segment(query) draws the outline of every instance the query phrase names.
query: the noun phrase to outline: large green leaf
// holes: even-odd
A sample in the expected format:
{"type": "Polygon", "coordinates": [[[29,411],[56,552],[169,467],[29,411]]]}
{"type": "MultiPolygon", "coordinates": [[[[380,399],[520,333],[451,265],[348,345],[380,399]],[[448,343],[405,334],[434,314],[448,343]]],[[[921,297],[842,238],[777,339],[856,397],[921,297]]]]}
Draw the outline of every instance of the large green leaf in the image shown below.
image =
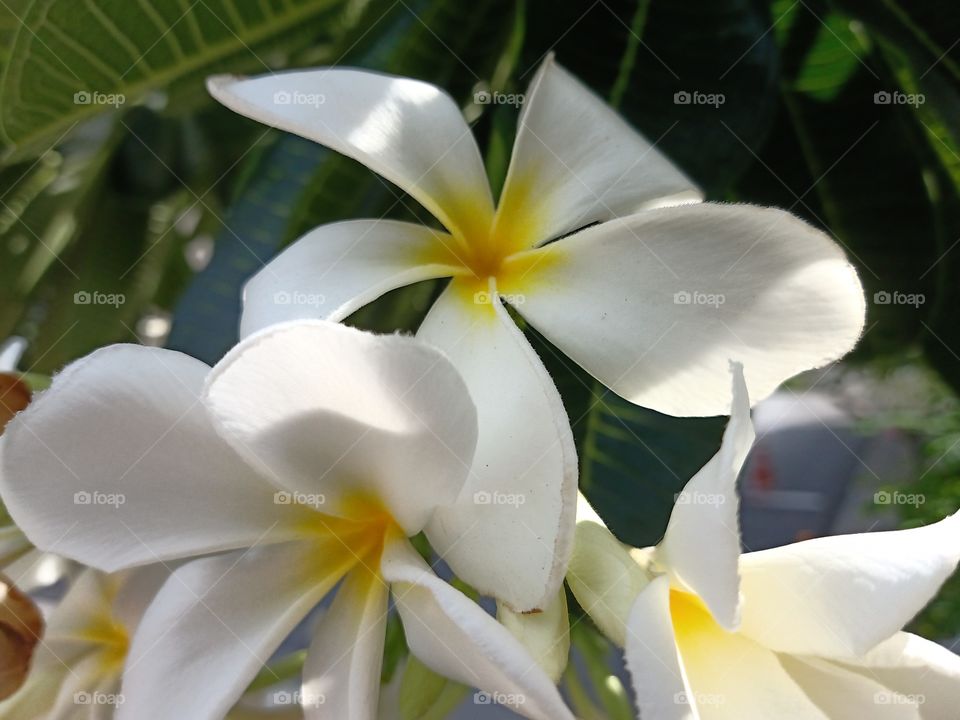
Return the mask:
{"type": "Polygon", "coordinates": [[[754,160],[741,141],[751,145],[761,141],[769,131],[775,105],[777,55],[767,14],[748,0],[697,0],[681,3],[622,0],[596,4],[585,10],[575,4],[561,5],[543,0],[533,0],[530,5],[529,40],[524,54],[526,81],[533,67],[548,49],[555,49],[558,60],[600,94],[616,101],[626,117],[712,194],[717,196],[754,160]],[[676,102],[677,93],[724,96],[721,105],[676,102]]]}
{"type": "Polygon", "coordinates": [[[0,33],[13,23],[12,44],[0,78],[0,139],[5,144],[4,159],[24,158],[50,149],[81,120],[112,109],[127,107],[143,99],[150,91],[161,90],[168,95],[186,85],[193,92],[202,91],[202,77],[216,70],[247,71],[268,69],[265,58],[276,59],[271,52],[279,47],[285,54],[303,44],[304,40],[323,36],[326,25],[335,25],[343,3],[339,0],[287,0],[283,2],[239,2],[235,0],[211,0],[190,4],[173,1],[91,0],[81,3],[70,0],[34,0],[23,5],[15,24],[9,11],[2,16],[0,33]]]}

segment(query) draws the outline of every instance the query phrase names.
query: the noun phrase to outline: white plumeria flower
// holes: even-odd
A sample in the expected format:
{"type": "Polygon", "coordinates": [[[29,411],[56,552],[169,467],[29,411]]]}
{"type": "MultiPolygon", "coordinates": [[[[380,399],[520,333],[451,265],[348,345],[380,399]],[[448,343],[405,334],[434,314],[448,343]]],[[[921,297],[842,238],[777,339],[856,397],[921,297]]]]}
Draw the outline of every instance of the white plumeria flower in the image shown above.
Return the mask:
{"type": "Polygon", "coordinates": [[[740,554],[736,478],[754,438],[746,389],[738,369],[731,418],[720,449],[679,495],[664,538],[655,548],[627,551],[582,499],[575,551],[567,579],[572,591],[603,632],[623,648],[643,720],[806,720],[853,717],[858,713],[873,720],[948,720],[956,717],[960,701],[960,657],[934,643],[900,630],[929,602],[960,561],[960,514],[918,529],[819,538],[769,550],[740,554]]]}
{"type": "Polygon", "coordinates": [[[113,717],[115,710],[125,702],[121,692],[121,677],[131,638],[150,600],[168,574],[164,569],[154,566],[109,575],[93,570],[86,570],[80,574],[46,621],[46,630],[35,652],[27,680],[16,694],[0,704],[0,720],[99,720],[113,717]]]}
{"type": "MultiPolygon", "coordinates": [[[[406,538],[421,531],[437,508],[456,499],[468,474],[477,438],[476,413],[460,376],[440,352],[409,337],[377,336],[332,323],[309,321],[275,326],[240,343],[214,368],[179,353],[124,344],[102,349],[66,368],[43,395],[11,424],[2,440],[0,489],[13,517],[38,546],[106,570],[197,556],[175,571],[148,610],[133,641],[118,718],[221,719],[287,634],[342,580],[332,605],[318,626],[305,663],[300,701],[307,719],[375,718],[390,589],[400,614],[411,651],[433,670],[491,693],[517,699],[517,711],[531,718],[571,718],[556,688],[512,634],[467,597],[434,575],[406,538]]],[[[469,560],[478,564],[501,562],[490,550],[469,560]]]]}
{"type": "Polygon", "coordinates": [[[696,204],[701,192],[656,149],[550,57],[541,65],[526,95],[505,187],[495,207],[478,148],[455,102],[439,88],[423,82],[353,69],[320,69],[280,73],[249,79],[213,77],[207,85],[215,98],[241,114],[310,139],[357,160],[406,191],[437,218],[445,232],[403,222],[368,219],[324,225],[306,234],[256,275],[246,286],[241,332],[244,336],[275,322],[306,317],[340,320],[391,289],[432,278],[454,278],[423,322],[418,336],[443,349],[462,373],[478,407],[481,424],[477,468],[459,505],[438,513],[430,539],[447,557],[458,558],[539,539],[545,555],[537,569],[508,562],[465,579],[521,610],[545,605],[553,595],[537,595],[542,588],[556,586],[564,564],[547,565],[546,558],[563,558],[575,503],[576,456],[568,424],[558,421],[561,400],[540,359],[505,311],[503,298],[550,341],[616,393],[640,405],[675,415],[714,415],[727,411],[727,360],[732,357],[748,364],[748,385],[758,401],[792,375],[833,361],[851,349],[862,330],[865,305],[859,280],[838,246],[822,233],[783,211],[746,205],[696,204]],[[502,514],[473,526],[472,492],[525,497],[527,510],[522,523],[502,514]]]}

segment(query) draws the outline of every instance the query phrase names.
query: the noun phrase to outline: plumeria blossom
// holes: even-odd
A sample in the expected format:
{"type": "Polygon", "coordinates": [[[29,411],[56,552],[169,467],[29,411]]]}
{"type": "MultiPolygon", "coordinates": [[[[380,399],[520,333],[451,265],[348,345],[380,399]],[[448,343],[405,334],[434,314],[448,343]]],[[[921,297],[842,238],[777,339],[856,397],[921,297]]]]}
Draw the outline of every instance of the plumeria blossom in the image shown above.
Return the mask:
{"type": "MultiPolygon", "coordinates": [[[[541,361],[505,310],[504,299],[558,348],[618,394],[638,404],[673,415],[714,415],[727,411],[727,362],[732,356],[748,365],[747,384],[758,401],[793,374],[829,363],[850,350],[862,330],[865,304],[859,280],[838,246],[825,235],[783,211],[746,205],[694,204],[702,195],[690,180],[593,93],[548,57],[534,76],[525,99],[508,174],[498,203],[494,202],[477,145],[457,105],[445,92],[427,83],[360,70],[323,68],[251,78],[213,77],[207,85],[215,98],[239,113],[315,141],[355,159],[406,191],[436,217],[444,230],[385,220],[356,220],[320,226],[306,234],[247,282],[241,328],[243,336],[276,322],[306,317],[340,320],[391,289],[432,278],[453,278],[420,327],[419,337],[445,350],[463,375],[481,415],[477,468],[460,503],[439,512],[427,530],[432,543],[449,558],[467,557],[491,548],[509,548],[536,536],[546,557],[563,557],[575,504],[576,458],[569,427],[559,421],[560,398],[541,361]],[[525,497],[528,512],[522,521],[494,512],[476,527],[472,493],[525,497]]],[[[465,578],[520,610],[548,603],[538,589],[555,586],[564,565],[517,566],[509,561],[465,578]]]]}
{"type": "Polygon", "coordinates": [[[121,691],[121,677],[131,638],[149,601],[167,575],[163,568],[153,566],[110,575],[93,570],[82,572],[50,615],[43,638],[36,650],[27,680],[17,693],[0,704],[0,720],[98,720],[111,717],[124,701],[121,691]]]}
{"type": "Polygon", "coordinates": [[[960,514],[918,529],[820,538],[741,556],[735,482],[753,439],[746,388],[738,370],[731,418],[719,451],[680,493],[663,540],[654,548],[630,551],[618,543],[583,500],[575,551],[568,576],[569,586],[603,632],[623,648],[643,720],[712,720],[821,719],[849,717],[856,707],[868,718],[942,720],[956,717],[960,701],[960,658],[946,649],[900,629],[929,602],[960,561],[960,514]]]}
{"type": "MultiPolygon", "coordinates": [[[[68,366],[30,408],[15,419],[3,437],[0,488],[14,518],[37,545],[107,571],[192,557],[173,572],[147,611],[132,642],[117,718],[221,719],[290,631],[339,584],[334,600],[317,627],[305,661],[300,702],[307,719],[375,718],[390,590],[412,652],[436,672],[517,702],[515,710],[531,718],[571,718],[555,686],[512,634],[474,602],[435,575],[407,539],[423,530],[437,508],[456,499],[469,472],[477,439],[476,412],[461,378],[440,352],[412,338],[373,335],[333,323],[308,321],[278,325],[246,339],[213,368],[180,353],[131,345],[110,346],[68,366]]],[[[472,561],[497,563],[490,551],[472,561]]]]}

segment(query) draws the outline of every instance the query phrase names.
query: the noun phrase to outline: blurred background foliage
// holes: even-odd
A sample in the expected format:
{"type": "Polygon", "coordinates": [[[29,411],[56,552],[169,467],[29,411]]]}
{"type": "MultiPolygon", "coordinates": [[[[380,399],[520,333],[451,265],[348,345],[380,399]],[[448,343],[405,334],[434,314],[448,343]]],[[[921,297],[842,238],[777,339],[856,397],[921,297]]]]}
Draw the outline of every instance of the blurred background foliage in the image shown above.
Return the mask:
{"type": "MultiPolygon", "coordinates": [[[[213,362],[235,341],[241,283],[286,244],[316,224],[353,217],[429,218],[417,203],[358,164],[296,137],[280,134],[217,106],[206,94],[202,80],[212,72],[263,73],[287,67],[351,65],[420,78],[443,86],[461,103],[482,147],[495,189],[503,181],[518,108],[476,103],[477,91],[522,92],[547,51],[613,105],[706,189],[711,199],[786,207],[837,238],[857,266],[870,300],[867,332],[850,360],[883,376],[909,364],[930,374],[929,401],[892,420],[912,434],[931,468],[920,480],[929,502],[905,511],[904,524],[935,520],[960,505],[960,414],[953,396],[960,387],[960,247],[960,11],[948,0],[602,0],[584,3],[424,0],[152,0],[4,0],[0,13],[0,335],[23,334],[31,343],[23,368],[48,374],[106,342],[135,341],[164,344],[213,362]],[[677,104],[676,93],[722,93],[721,105],[677,104]],[[884,303],[879,293],[921,294],[922,304],[884,303]],[[84,292],[115,296],[114,304],[84,304],[84,292]]],[[[655,543],[663,532],[675,493],[716,447],[723,420],[667,418],[631,405],[607,392],[530,330],[531,337],[562,391],[579,443],[583,488],[622,540],[641,546],[655,543]]],[[[353,324],[379,330],[414,330],[440,287],[433,281],[391,293],[350,318],[353,324]]],[[[933,637],[960,632],[960,592],[953,586],[919,622],[933,637]]]]}

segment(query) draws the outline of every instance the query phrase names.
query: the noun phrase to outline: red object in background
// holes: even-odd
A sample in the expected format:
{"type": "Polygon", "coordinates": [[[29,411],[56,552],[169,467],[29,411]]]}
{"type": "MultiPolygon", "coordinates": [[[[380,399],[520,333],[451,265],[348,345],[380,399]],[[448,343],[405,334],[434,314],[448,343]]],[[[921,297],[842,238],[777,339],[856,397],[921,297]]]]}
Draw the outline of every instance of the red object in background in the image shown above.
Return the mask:
{"type": "Polygon", "coordinates": [[[749,480],[752,488],[762,491],[768,491],[773,489],[776,485],[775,476],[772,459],[768,452],[761,446],[757,446],[754,451],[751,466],[751,474],[749,480]]]}
{"type": "Polygon", "coordinates": [[[16,413],[26,408],[31,398],[31,392],[24,382],[14,374],[8,373],[0,373],[0,433],[16,413]]]}

